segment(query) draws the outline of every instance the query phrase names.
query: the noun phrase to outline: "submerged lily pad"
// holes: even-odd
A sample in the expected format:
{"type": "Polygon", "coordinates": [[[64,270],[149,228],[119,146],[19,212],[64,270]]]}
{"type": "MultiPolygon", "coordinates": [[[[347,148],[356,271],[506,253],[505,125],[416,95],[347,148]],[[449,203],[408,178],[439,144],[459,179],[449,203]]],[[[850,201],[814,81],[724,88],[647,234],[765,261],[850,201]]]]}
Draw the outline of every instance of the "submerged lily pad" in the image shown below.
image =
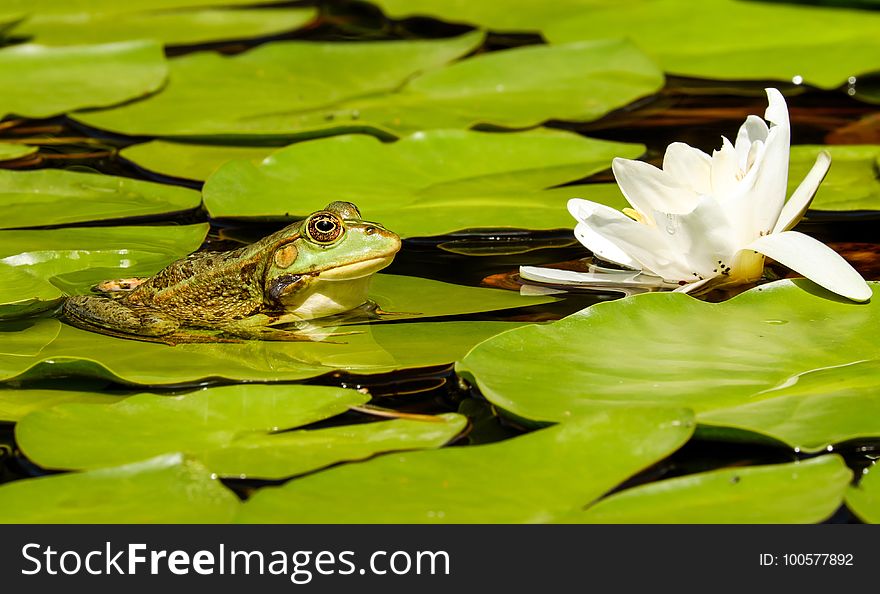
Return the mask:
{"type": "Polygon", "coordinates": [[[182,226],[92,227],[46,230],[0,231],[0,319],[26,315],[54,307],[62,297],[62,291],[69,293],[87,291],[92,285],[107,279],[152,274],[173,261],[197,249],[201,244],[208,229],[208,224],[182,226]]]}
{"type": "MultiPolygon", "coordinates": [[[[403,236],[443,234],[464,228],[514,226],[518,223],[527,228],[551,228],[572,225],[564,205],[568,197],[579,195],[581,188],[563,188],[543,192],[544,188],[579,179],[607,168],[615,156],[636,157],[644,151],[644,146],[588,139],[570,133],[546,130],[501,134],[454,130],[419,132],[394,143],[384,144],[368,136],[349,135],[301,143],[279,150],[257,165],[251,160],[238,160],[223,165],[208,179],[203,191],[206,206],[213,217],[261,217],[295,215],[303,216],[325,206],[328,196],[357,203],[366,218],[380,222],[403,236]],[[335,175],[340,162],[348,163],[345,176],[335,175]]],[[[583,188],[591,194],[620,195],[615,189],[600,186],[583,188]]]]}
{"type": "Polygon", "coordinates": [[[172,347],[160,344],[115,338],[81,330],[53,320],[39,320],[29,323],[0,323],[0,335],[4,341],[0,350],[0,381],[16,378],[79,377],[105,379],[129,384],[164,385],[190,384],[209,378],[222,378],[241,381],[274,381],[306,379],[337,371],[365,374],[383,373],[403,369],[449,364],[461,357],[476,344],[495,334],[522,325],[511,322],[418,322],[363,325],[341,328],[356,333],[330,339],[325,342],[288,342],[248,341],[232,344],[183,344],[172,347]],[[58,335],[46,345],[43,341],[50,331],[58,335]],[[26,345],[40,345],[39,351],[27,350],[26,345]]]}
{"type": "Polygon", "coordinates": [[[44,118],[83,108],[110,106],[151,94],[162,86],[168,74],[168,70],[161,45],[151,41],[128,41],[110,44],[69,46],[61,48],[46,47],[34,44],[15,45],[0,49],[0,88],[5,89],[0,99],[0,117],[11,114],[30,118],[44,118]]]}
{"type": "Polygon", "coordinates": [[[53,225],[170,213],[197,208],[201,201],[199,193],[190,189],[115,176],[50,169],[27,171],[0,170],[0,201],[5,213],[0,228],[6,229],[22,227],[53,225]]]}
{"type": "Polygon", "coordinates": [[[249,478],[280,479],[309,472],[341,462],[364,459],[379,453],[401,450],[414,450],[440,447],[449,441],[467,425],[467,419],[461,415],[450,413],[423,420],[402,419],[314,430],[289,431],[277,434],[248,436],[233,442],[225,447],[204,452],[198,456],[219,476],[239,478],[245,475],[249,478]]]}
{"type": "Polygon", "coordinates": [[[650,0],[633,3],[607,3],[575,15],[569,15],[541,28],[544,36],[553,43],[567,43],[577,40],[625,36],[658,61],[667,73],[712,79],[801,81],[824,88],[833,88],[845,83],[849,77],[880,70],[880,41],[875,33],[880,27],[880,14],[864,10],[799,6],[785,3],[747,2],[736,0],[706,0],[696,3],[689,0],[650,0]],[[767,34],[755,34],[759,30],[767,34]]]}
{"type": "Polygon", "coordinates": [[[0,142],[0,161],[5,161],[18,159],[32,154],[38,151],[38,147],[23,144],[7,143],[0,142]]]}
{"type": "Polygon", "coordinates": [[[365,403],[370,397],[357,391],[331,387],[263,384],[218,387],[178,396],[139,394],[113,404],[63,404],[26,415],[15,427],[17,443],[26,456],[43,467],[59,469],[90,469],[129,463],[167,453],[183,452],[197,457],[200,452],[224,447],[243,437],[297,427],[325,419],[346,411],[350,406],[365,403]]]}
{"type": "Polygon", "coordinates": [[[171,454],[124,466],[17,481],[0,486],[0,523],[223,523],[231,520],[239,506],[238,498],[216,479],[212,479],[209,471],[200,463],[184,459],[180,454],[171,454]]]}
{"type": "Polygon", "coordinates": [[[690,413],[684,410],[638,407],[627,410],[617,406],[567,423],[494,444],[389,455],[363,463],[338,467],[288,482],[285,486],[260,489],[241,509],[240,522],[335,523],[446,523],[545,522],[560,514],[585,505],[635,473],[674,451],[687,440],[693,429],[690,413]]]}
{"type": "Polygon", "coordinates": [[[484,54],[441,68],[482,44],[482,34],[474,32],[451,40],[348,43],[285,42],[268,44],[228,59],[207,53],[198,53],[171,60],[171,81],[162,93],[143,101],[108,110],[78,114],[77,119],[91,126],[134,135],[200,138],[299,139],[362,131],[385,137],[432,128],[467,127],[479,123],[513,127],[532,127],[550,119],[589,121],[661,88],[664,79],[658,69],[631,45],[623,41],[587,42],[555,47],[534,46],[484,54]]]}
{"type": "Polygon", "coordinates": [[[865,522],[876,524],[880,523],[880,473],[875,464],[862,476],[858,485],[850,487],[846,495],[846,504],[859,518],[865,522]]]}
{"type": "MultiPolygon", "coordinates": [[[[605,402],[662,404],[691,407],[715,425],[722,423],[707,412],[734,407],[775,395],[770,390],[780,388],[779,395],[802,374],[819,369],[842,366],[880,357],[880,346],[871,332],[880,318],[878,298],[864,305],[838,299],[807,281],[778,281],[746,292],[726,302],[712,305],[677,293],[651,293],[593,306],[552,324],[520,328],[495,337],[475,347],[458,365],[492,403],[517,416],[545,421],[568,419],[605,402]],[[554,365],[546,365],[547,357],[552,357],[554,365]]],[[[867,422],[842,413],[824,417],[814,415],[821,401],[790,411],[793,416],[781,425],[770,401],[751,405],[769,407],[766,414],[738,414],[734,426],[785,441],[794,440],[808,447],[864,431],[867,422]]],[[[872,400],[874,388],[853,381],[851,395],[863,405],[872,400]]],[[[870,433],[880,436],[880,423],[870,433]]],[[[876,294],[879,285],[870,283],[876,294]]]]}
{"type": "MultiPolygon", "coordinates": [[[[313,8],[241,9],[192,9],[192,3],[187,3],[161,11],[152,6],[138,12],[132,8],[125,10],[103,11],[98,7],[74,5],[66,12],[54,11],[43,13],[38,6],[30,8],[31,15],[13,31],[15,35],[32,37],[34,41],[46,45],[68,45],[82,43],[104,43],[138,39],[152,39],[167,45],[208,43],[214,41],[267,36],[297,29],[314,19],[317,13],[313,8]]],[[[230,5],[224,0],[213,2],[218,5],[230,5]]]]}
{"type": "Polygon", "coordinates": [[[880,167],[880,145],[801,145],[792,147],[789,181],[790,193],[803,178],[812,166],[819,152],[826,151],[832,155],[832,165],[826,178],[822,183],[811,205],[812,210],[836,211],[857,210],[867,210],[880,211],[880,179],[877,174],[880,167]]]}
{"type": "Polygon", "coordinates": [[[559,520],[566,523],[664,523],[668,524],[701,523],[721,524],[738,523],[756,524],[761,523],[814,523],[823,521],[835,512],[841,504],[852,474],[839,456],[831,455],[793,463],[718,470],[664,480],[625,490],[600,501],[583,512],[569,514],[559,520]]]}
{"type": "Polygon", "coordinates": [[[0,390],[0,421],[17,421],[29,413],[62,404],[74,403],[85,404],[108,404],[122,401],[127,396],[119,396],[100,392],[56,389],[25,389],[8,388],[0,390]]]}

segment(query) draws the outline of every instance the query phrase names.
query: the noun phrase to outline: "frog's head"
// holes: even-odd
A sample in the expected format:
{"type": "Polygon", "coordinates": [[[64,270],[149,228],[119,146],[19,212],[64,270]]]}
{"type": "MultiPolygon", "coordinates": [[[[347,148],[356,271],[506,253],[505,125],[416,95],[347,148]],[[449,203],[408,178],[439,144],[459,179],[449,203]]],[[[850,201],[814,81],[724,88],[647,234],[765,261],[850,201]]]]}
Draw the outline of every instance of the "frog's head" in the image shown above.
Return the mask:
{"type": "MultiPolygon", "coordinates": [[[[326,207],[280,233],[285,233],[292,240],[279,243],[272,254],[266,270],[265,283],[266,293],[274,300],[288,306],[299,306],[305,297],[304,293],[309,286],[314,293],[321,285],[324,291],[351,295],[346,301],[357,301],[351,308],[365,302],[370,276],[389,265],[401,246],[400,237],[379,224],[363,220],[357,206],[348,202],[332,202],[326,207]]],[[[324,316],[328,312],[317,312],[324,316]]]]}

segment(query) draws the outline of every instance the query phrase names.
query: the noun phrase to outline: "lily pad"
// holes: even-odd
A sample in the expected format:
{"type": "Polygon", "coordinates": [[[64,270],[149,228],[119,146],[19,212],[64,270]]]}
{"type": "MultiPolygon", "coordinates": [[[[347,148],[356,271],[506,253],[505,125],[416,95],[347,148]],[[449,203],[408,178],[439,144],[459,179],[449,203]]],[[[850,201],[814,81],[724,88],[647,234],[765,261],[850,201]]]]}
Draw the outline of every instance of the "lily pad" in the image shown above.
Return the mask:
{"type": "Polygon", "coordinates": [[[846,495],[846,504],[861,520],[874,524],[880,523],[880,473],[876,466],[872,466],[861,478],[858,485],[850,487],[846,495]]]}
{"type": "Polygon", "coordinates": [[[859,210],[880,211],[880,180],[877,173],[880,168],[880,145],[802,145],[792,147],[790,160],[789,193],[799,184],[814,163],[819,152],[826,151],[832,155],[832,165],[826,178],[820,186],[811,206],[811,210],[836,211],[859,210]]]}
{"type": "Polygon", "coordinates": [[[233,443],[239,438],[297,427],[332,417],[369,400],[369,396],[356,391],[332,387],[264,384],[218,387],[178,396],[139,394],[113,404],[63,404],[26,415],[15,427],[17,443],[26,456],[43,467],[59,469],[91,469],[129,463],[167,453],[182,452],[196,456],[202,451],[220,448],[233,443]]]}
{"type": "Polygon", "coordinates": [[[53,308],[61,302],[63,294],[59,289],[46,280],[13,266],[0,262],[0,320],[8,319],[30,315],[53,308]]]}
{"type": "Polygon", "coordinates": [[[197,249],[201,244],[208,229],[208,224],[182,226],[92,227],[46,230],[0,231],[0,319],[29,315],[53,307],[59,303],[63,292],[71,293],[86,291],[95,284],[106,279],[152,274],[173,261],[197,249]]]}
{"type": "MultiPolygon", "coordinates": [[[[579,189],[568,188],[544,193],[544,188],[576,180],[607,168],[615,156],[637,157],[645,148],[641,145],[594,140],[565,132],[545,130],[504,134],[454,130],[437,130],[412,134],[395,143],[384,144],[368,136],[349,135],[301,143],[279,150],[257,165],[251,160],[232,161],[220,167],[206,182],[203,193],[207,208],[213,217],[263,217],[307,214],[325,206],[328,196],[357,203],[366,217],[383,223],[403,236],[440,234],[465,228],[508,226],[521,221],[526,228],[551,228],[572,225],[565,207],[566,196],[578,195],[579,189]],[[348,163],[345,176],[335,175],[340,162],[348,163]]],[[[615,189],[590,187],[590,193],[620,195],[615,189]]]]}
{"type": "Polygon", "coordinates": [[[198,208],[201,201],[199,193],[190,189],[115,176],[50,169],[27,171],[0,170],[0,201],[5,213],[0,229],[23,227],[53,225],[170,213],[198,208]]]}
{"type": "Polygon", "coordinates": [[[801,81],[824,88],[833,88],[845,83],[849,77],[880,70],[880,41],[875,33],[880,27],[880,14],[864,10],[800,6],[784,3],[746,2],[738,0],[708,0],[697,3],[686,0],[648,0],[623,4],[610,2],[542,26],[543,36],[553,43],[567,43],[578,40],[625,36],[654,58],[667,73],[710,79],[801,81]]]}
{"type": "Polygon", "coordinates": [[[51,320],[38,320],[30,323],[0,323],[0,335],[4,341],[0,350],[0,380],[63,377],[95,378],[142,385],[188,385],[210,378],[221,378],[242,381],[269,381],[300,380],[339,371],[361,374],[374,374],[403,369],[449,364],[461,357],[476,344],[495,334],[521,325],[513,322],[416,322],[362,325],[343,329],[358,332],[324,342],[287,342],[249,341],[233,344],[183,344],[172,347],[166,345],[114,338],[82,330],[51,320]],[[58,335],[47,346],[42,342],[50,331],[58,335]],[[36,354],[30,345],[39,345],[40,349],[36,354]]]}
{"type": "Polygon", "coordinates": [[[24,389],[9,388],[0,390],[0,421],[17,421],[29,413],[62,404],[74,403],[85,404],[108,404],[122,401],[127,396],[121,396],[99,392],[57,389],[24,389]]]}
{"type": "Polygon", "coordinates": [[[44,348],[55,340],[61,330],[61,323],[53,319],[27,319],[25,320],[5,321],[0,324],[0,358],[13,361],[17,358],[29,358],[36,357],[44,348]]]}
{"type": "Polygon", "coordinates": [[[231,520],[239,506],[238,498],[216,479],[212,479],[208,470],[200,463],[184,459],[180,454],[170,454],[124,466],[17,481],[0,486],[0,523],[223,523],[231,520]]]}
{"type": "MultiPolygon", "coordinates": [[[[877,298],[865,305],[840,300],[807,281],[777,281],[748,291],[728,301],[714,305],[677,293],[651,293],[595,305],[555,323],[541,326],[532,325],[499,335],[475,347],[458,365],[458,370],[472,380],[492,403],[518,417],[548,421],[569,419],[604,402],[660,404],[691,407],[701,415],[771,397],[773,388],[784,388],[809,371],[846,365],[880,357],[880,347],[870,329],[876,326],[879,306],[877,298]],[[552,357],[554,365],[546,365],[547,357],[552,357]]],[[[855,424],[851,415],[814,416],[818,403],[795,411],[789,426],[781,425],[768,399],[768,415],[737,414],[735,426],[786,441],[793,438],[807,447],[863,430],[865,423],[855,424]]],[[[874,388],[853,381],[852,394],[860,394],[862,404],[869,400],[874,388]]],[[[878,283],[870,283],[877,293],[878,283]]]]}
{"type": "Polygon", "coordinates": [[[783,442],[801,451],[812,452],[822,451],[832,445],[846,441],[880,436],[880,394],[875,390],[880,381],[880,360],[870,360],[810,371],[792,378],[781,387],[758,393],[741,405],[703,413],[698,417],[702,426],[737,428],[760,433],[783,442]]]}
{"type": "MultiPolygon", "coordinates": [[[[433,69],[470,52],[482,43],[483,34],[475,32],[447,40],[368,42],[277,42],[265,44],[244,53],[228,57],[211,52],[198,52],[170,60],[170,81],[163,91],[146,101],[137,102],[111,110],[77,114],[77,118],[88,125],[134,135],[167,136],[288,136],[295,137],[304,133],[291,124],[297,113],[361,95],[393,91],[418,72],[433,69]]],[[[323,123],[339,132],[363,130],[366,126],[356,121],[323,123]]]]}
{"type": "Polygon", "coordinates": [[[157,91],[165,82],[168,71],[161,45],[151,41],[127,41],[113,44],[85,45],[58,48],[29,44],[15,45],[0,49],[0,87],[5,89],[0,101],[0,117],[12,114],[23,117],[44,118],[83,108],[108,106],[143,97],[157,91]]]}
{"type": "MultiPolygon", "coordinates": [[[[317,13],[313,8],[239,9],[191,9],[192,3],[181,3],[182,7],[163,10],[152,9],[137,11],[130,9],[103,12],[98,8],[74,5],[67,11],[40,12],[39,6],[31,8],[32,14],[13,31],[16,36],[27,36],[44,45],[56,46],[83,43],[106,43],[137,39],[151,39],[167,45],[194,44],[233,39],[240,39],[273,35],[297,29],[314,19],[317,13]]],[[[223,0],[213,4],[230,5],[223,0]]]]}
{"type": "Polygon", "coordinates": [[[573,513],[560,520],[566,523],[641,523],[689,524],[700,523],[720,524],[797,523],[816,523],[825,520],[838,509],[853,475],[839,456],[830,455],[793,463],[719,470],[664,480],[625,490],[600,501],[583,512],[573,513]]]}
{"type": "Polygon", "coordinates": [[[150,172],[177,178],[204,181],[222,165],[232,160],[247,160],[256,165],[275,151],[278,147],[253,147],[229,145],[211,145],[156,140],[133,145],[122,149],[119,153],[121,157],[150,172]]]}
{"type": "Polygon", "coordinates": [[[38,147],[23,144],[7,143],[0,143],[0,161],[5,161],[18,159],[32,154],[38,151],[38,147]]]}
{"type": "Polygon", "coordinates": [[[635,473],[674,451],[688,439],[694,427],[689,411],[643,407],[629,408],[613,407],[574,421],[493,444],[388,455],[362,463],[338,467],[288,482],[285,486],[260,489],[241,509],[240,522],[341,523],[540,523],[590,502],[635,473]]]}
{"type": "Polygon", "coordinates": [[[461,432],[467,423],[467,418],[452,412],[423,420],[402,419],[313,430],[290,431],[276,434],[246,436],[223,447],[201,453],[198,457],[220,477],[280,479],[309,472],[341,462],[365,459],[377,454],[400,450],[415,450],[441,447],[461,432]]]}
{"type": "Polygon", "coordinates": [[[534,46],[484,54],[442,67],[482,44],[482,34],[475,32],[451,40],[350,43],[281,42],[265,45],[230,59],[207,53],[192,54],[171,61],[171,80],[164,92],[146,100],[108,110],[77,114],[77,119],[90,126],[127,134],[183,138],[300,139],[362,131],[386,138],[417,130],[470,126],[480,123],[511,127],[532,127],[550,119],[591,121],[636,99],[659,90],[664,80],[656,66],[625,41],[592,41],[554,47],[534,46]]]}

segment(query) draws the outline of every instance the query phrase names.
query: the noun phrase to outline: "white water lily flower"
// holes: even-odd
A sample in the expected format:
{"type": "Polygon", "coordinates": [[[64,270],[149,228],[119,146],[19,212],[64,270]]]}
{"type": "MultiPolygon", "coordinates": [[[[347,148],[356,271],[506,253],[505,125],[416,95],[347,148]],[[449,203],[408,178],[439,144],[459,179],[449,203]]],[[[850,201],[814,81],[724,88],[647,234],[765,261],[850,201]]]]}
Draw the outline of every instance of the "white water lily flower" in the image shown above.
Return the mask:
{"type": "Polygon", "coordinates": [[[789,200],[785,200],[789,164],[790,130],[787,106],[780,91],[767,88],[769,103],[764,120],[750,114],[732,143],[724,137],[722,147],[710,156],[684,143],[673,143],[667,148],[661,170],[645,162],[614,158],[612,169],[618,184],[631,207],[621,212],[601,204],[581,199],[569,200],[568,209],[577,221],[575,233],[578,240],[601,259],[629,268],[632,272],[599,270],[585,273],[522,266],[521,275],[527,279],[564,284],[615,285],[622,280],[629,286],[677,288],[685,292],[753,282],[761,278],[766,255],[835,293],[860,302],[871,298],[871,290],[862,277],[839,255],[819,241],[791,230],[805,214],[832,161],[824,151],[789,200]]]}

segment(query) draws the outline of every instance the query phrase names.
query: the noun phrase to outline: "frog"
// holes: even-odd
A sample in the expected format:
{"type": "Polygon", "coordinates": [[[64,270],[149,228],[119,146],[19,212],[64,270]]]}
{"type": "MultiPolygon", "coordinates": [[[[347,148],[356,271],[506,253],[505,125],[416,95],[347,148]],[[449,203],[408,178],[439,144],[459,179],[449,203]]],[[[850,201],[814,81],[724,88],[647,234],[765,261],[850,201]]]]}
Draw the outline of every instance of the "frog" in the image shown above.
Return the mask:
{"type": "Polygon", "coordinates": [[[172,263],[151,277],[106,280],[92,289],[99,294],[69,296],[63,304],[62,316],[71,325],[109,335],[170,344],[193,342],[237,342],[241,340],[323,340],[327,336],[308,332],[313,320],[334,317],[367,304],[370,281],[374,274],[390,265],[402,245],[400,237],[380,224],[364,220],[357,206],[350,202],[334,201],[322,209],[252,244],[228,251],[198,251],[172,263]]]}

